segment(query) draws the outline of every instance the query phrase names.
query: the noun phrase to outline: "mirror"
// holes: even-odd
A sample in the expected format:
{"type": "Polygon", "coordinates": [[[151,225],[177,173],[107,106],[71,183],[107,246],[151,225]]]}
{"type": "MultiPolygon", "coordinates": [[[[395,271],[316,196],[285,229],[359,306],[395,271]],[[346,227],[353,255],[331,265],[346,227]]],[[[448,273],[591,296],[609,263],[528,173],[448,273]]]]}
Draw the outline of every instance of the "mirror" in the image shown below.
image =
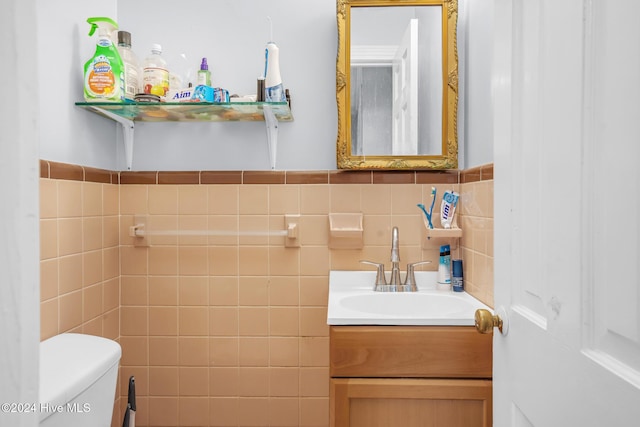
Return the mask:
{"type": "Polygon", "coordinates": [[[457,133],[457,99],[458,65],[456,45],[457,0],[337,0],[338,46],[336,84],[338,116],[337,164],[339,169],[457,169],[458,146],[457,133]]]}

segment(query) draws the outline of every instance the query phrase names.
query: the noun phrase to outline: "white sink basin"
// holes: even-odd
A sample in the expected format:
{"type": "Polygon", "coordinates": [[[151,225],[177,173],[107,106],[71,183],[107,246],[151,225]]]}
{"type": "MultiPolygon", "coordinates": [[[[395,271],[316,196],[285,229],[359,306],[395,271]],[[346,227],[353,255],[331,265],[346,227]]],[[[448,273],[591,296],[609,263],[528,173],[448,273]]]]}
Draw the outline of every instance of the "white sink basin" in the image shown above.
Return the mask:
{"type": "Polygon", "coordinates": [[[341,299],[340,304],[344,308],[357,311],[374,314],[393,315],[400,313],[434,313],[434,316],[442,317],[463,312],[470,309],[473,304],[465,299],[454,295],[446,295],[442,293],[429,293],[425,292],[407,293],[378,293],[372,294],[367,294],[347,296],[341,299]]]}
{"type": "Polygon", "coordinates": [[[374,292],[375,271],[331,271],[327,321],[328,325],[473,325],[476,308],[491,309],[465,292],[457,292],[436,290],[437,272],[415,272],[419,292],[374,292]]]}

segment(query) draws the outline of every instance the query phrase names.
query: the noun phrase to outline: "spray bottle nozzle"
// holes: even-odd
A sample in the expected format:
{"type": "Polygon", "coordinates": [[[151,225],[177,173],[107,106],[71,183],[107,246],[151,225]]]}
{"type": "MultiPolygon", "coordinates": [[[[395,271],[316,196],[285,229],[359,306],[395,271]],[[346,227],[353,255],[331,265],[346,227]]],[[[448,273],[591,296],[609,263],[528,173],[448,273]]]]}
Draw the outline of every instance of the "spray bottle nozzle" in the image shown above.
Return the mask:
{"type": "Polygon", "coordinates": [[[110,33],[118,29],[118,24],[113,20],[107,17],[94,17],[86,19],[88,23],[91,24],[91,28],[89,32],[89,36],[92,36],[99,27],[107,29],[110,33]]]}

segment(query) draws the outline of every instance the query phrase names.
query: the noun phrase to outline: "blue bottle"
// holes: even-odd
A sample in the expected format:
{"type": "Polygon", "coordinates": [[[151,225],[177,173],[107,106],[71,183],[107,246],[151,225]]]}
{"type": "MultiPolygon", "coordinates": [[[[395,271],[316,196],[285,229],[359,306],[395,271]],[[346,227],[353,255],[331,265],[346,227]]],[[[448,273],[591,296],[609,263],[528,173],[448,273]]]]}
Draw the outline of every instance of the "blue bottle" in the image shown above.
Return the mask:
{"type": "Polygon", "coordinates": [[[452,285],[453,291],[458,292],[464,292],[463,269],[463,264],[461,259],[457,259],[452,261],[452,285]]]}

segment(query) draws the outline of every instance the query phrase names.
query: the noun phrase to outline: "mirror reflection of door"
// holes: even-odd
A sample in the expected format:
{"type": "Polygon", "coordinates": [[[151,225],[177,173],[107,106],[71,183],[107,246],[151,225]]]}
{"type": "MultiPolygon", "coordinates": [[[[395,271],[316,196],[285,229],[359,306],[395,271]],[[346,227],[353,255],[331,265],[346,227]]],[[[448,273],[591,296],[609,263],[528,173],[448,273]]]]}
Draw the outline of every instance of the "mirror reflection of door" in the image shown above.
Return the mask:
{"type": "Polygon", "coordinates": [[[443,92],[442,6],[398,6],[394,7],[364,7],[352,8],[351,17],[350,76],[351,154],[357,156],[405,156],[442,154],[443,92]]]}
{"type": "Polygon", "coordinates": [[[418,93],[418,19],[410,19],[401,42],[394,56],[393,65],[393,80],[392,84],[393,102],[393,107],[392,111],[393,123],[392,155],[418,155],[418,93]]]}
{"type": "Polygon", "coordinates": [[[389,144],[392,138],[392,74],[391,59],[394,52],[382,49],[374,54],[372,51],[356,53],[357,61],[351,68],[351,127],[352,155],[385,155],[389,153],[389,144]]]}

